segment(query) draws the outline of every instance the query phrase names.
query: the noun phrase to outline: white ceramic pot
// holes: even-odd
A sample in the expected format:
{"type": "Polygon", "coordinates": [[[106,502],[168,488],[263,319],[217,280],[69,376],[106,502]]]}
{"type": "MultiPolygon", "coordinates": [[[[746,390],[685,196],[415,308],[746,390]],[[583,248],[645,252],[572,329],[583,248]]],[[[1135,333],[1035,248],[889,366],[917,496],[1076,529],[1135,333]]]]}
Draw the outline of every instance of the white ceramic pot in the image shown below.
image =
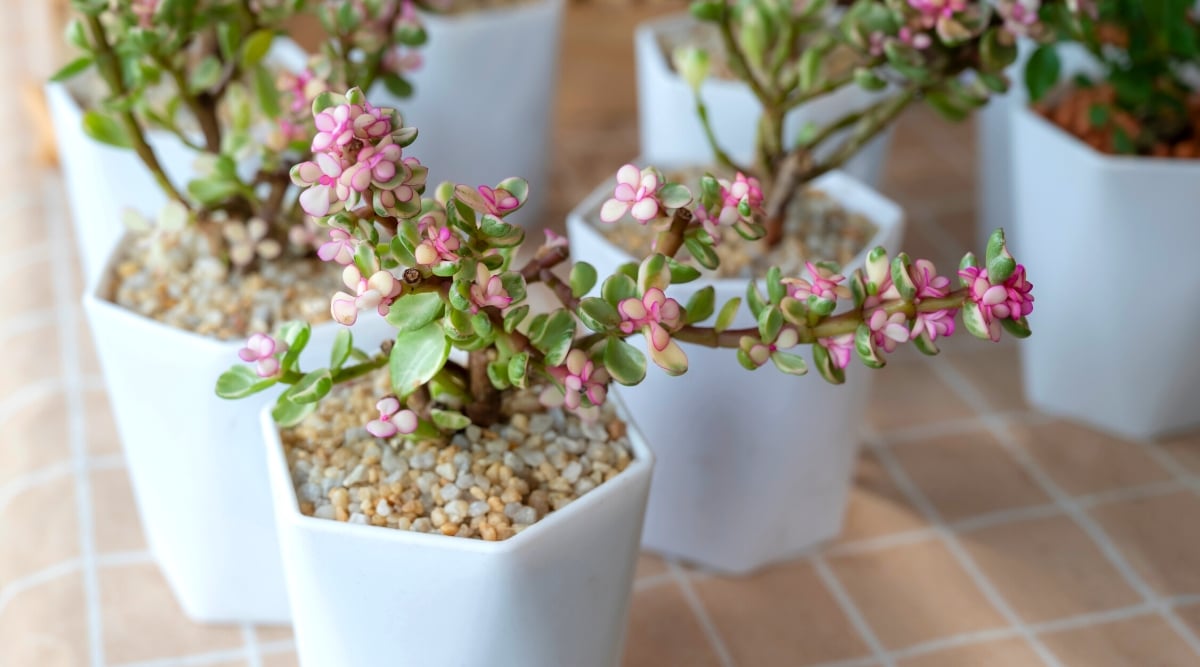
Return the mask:
{"type": "MultiPolygon", "coordinates": [[[[795,555],[840,532],[858,446],[857,431],[870,390],[871,371],[852,363],[845,386],[830,386],[814,372],[803,378],[783,374],[770,365],[751,373],[739,365],[732,350],[717,350],[683,343],[690,362],[686,376],[673,379],[652,364],[643,384],[616,389],[653,447],[657,460],[642,545],[649,550],[695,562],[724,573],[742,574],[795,555]]],[[[866,249],[881,245],[894,253],[902,235],[903,215],[898,206],[842,172],[831,172],[814,183],[852,212],[864,214],[880,228],[866,249]]],[[[594,225],[601,203],[612,194],[612,185],[604,184],[569,215],[568,228],[573,260],[591,262],[603,278],[633,257],[607,240],[594,225]]],[[[748,280],[724,279],[673,286],[667,292],[682,303],[707,284],[715,285],[718,308],[731,298],[745,296],[748,280]]],[[[754,326],[753,319],[744,306],[734,327],[754,326]]],[[[845,267],[848,273],[864,264],[866,251],[845,267]]]]}
{"type": "MultiPolygon", "coordinates": [[[[678,164],[712,162],[713,155],[695,111],[694,96],[689,86],[674,70],[660,43],[661,36],[687,34],[698,24],[689,14],[683,13],[641,24],[635,34],[640,142],[641,154],[651,163],[678,164]]],[[[721,147],[736,160],[746,163],[753,159],[757,130],[762,107],[747,86],[739,81],[722,80],[711,77],[702,84],[701,95],[709,110],[710,119],[721,147]]],[[[824,125],[850,112],[864,108],[880,98],[878,93],[870,93],[856,86],[850,86],[789,112],[785,122],[785,139],[795,137],[807,122],[824,125]]],[[[870,143],[844,167],[846,173],[874,187],[881,177],[891,133],[890,128],[870,143]]]]}
{"type": "MultiPolygon", "coordinates": [[[[1018,42],[1018,60],[1005,72],[1012,82],[1009,94],[996,96],[976,115],[977,151],[977,206],[978,212],[977,247],[985,247],[992,232],[997,228],[1012,228],[1015,221],[1015,208],[1013,204],[1012,165],[1012,134],[1009,121],[1012,105],[1026,101],[1024,66],[1036,45],[1029,40],[1023,39],[1018,42]]],[[[1064,69],[1074,72],[1088,70],[1094,72],[1095,66],[1086,50],[1068,45],[1058,45],[1058,51],[1064,69]]]]}
{"type": "Polygon", "coordinates": [[[627,432],[636,458],[623,473],[506,541],[493,542],[343,523],[302,515],[276,426],[265,409],[261,415],[270,478],[301,667],[408,665],[450,667],[615,667],[620,659],[644,511],[654,460],[633,423],[627,432]]]}
{"type": "MultiPolygon", "coordinates": [[[[280,388],[235,402],[216,397],[214,386],[220,373],[237,363],[242,341],[224,342],[176,329],[133,313],[111,302],[111,270],[85,293],[84,305],[93,335],[147,541],[168,582],[189,618],[204,622],[286,622],[290,618],[270,500],[257,413],[278,395],[280,388]]],[[[326,364],[334,336],[342,326],[332,322],[315,326],[301,362],[310,368],[326,364]]],[[[394,333],[381,317],[363,317],[354,329],[356,347],[371,349],[394,333]]]]}
{"type": "MultiPolygon", "coordinates": [[[[380,85],[370,93],[376,104],[399,108],[406,124],[417,127],[420,135],[411,153],[430,169],[431,184],[449,180],[464,184],[493,186],[507,177],[519,176],[536,185],[546,183],[553,106],[557,78],[564,0],[538,0],[526,3],[449,15],[422,15],[429,39],[421,49],[422,65],[409,76],[415,91],[410,99],[395,99],[380,85]]],[[[546,187],[533,187],[527,204],[512,219],[534,227],[540,226],[539,217],[545,201],[546,187]]]]}
{"type": "MultiPolygon", "coordinates": [[[[154,217],[167,201],[166,195],[132,149],[121,149],[93,141],[82,130],[84,110],[68,84],[47,83],[44,89],[51,115],[78,247],[86,281],[90,284],[104,268],[111,253],[126,231],[119,213],[130,208],[150,218],[154,217]],[[114,212],[119,215],[94,215],[97,210],[114,212]]],[[[171,181],[180,191],[186,192],[186,183],[194,177],[197,153],[169,132],[149,129],[147,139],[171,181]]],[[[302,69],[307,58],[303,50],[290,39],[276,40],[267,58],[276,66],[292,70],[302,69]]],[[[243,176],[251,176],[254,164],[242,164],[243,176]]]]}
{"type": "Polygon", "coordinates": [[[1128,437],[1148,438],[1200,424],[1200,361],[1195,354],[1195,336],[1200,324],[1200,312],[1193,307],[1200,288],[1200,266],[1195,256],[1200,240],[1197,212],[1200,208],[1200,160],[1187,161],[1109,156],[1097,152],[1015,101],[1012,107],[1014,205],[1021,251],[1016,257],[1028,266],[1036,300],[1030,320],[1034,335],[1022,344],[1025,391],[1031,403],[1044,411],[1076,419],[1128,437]]]}

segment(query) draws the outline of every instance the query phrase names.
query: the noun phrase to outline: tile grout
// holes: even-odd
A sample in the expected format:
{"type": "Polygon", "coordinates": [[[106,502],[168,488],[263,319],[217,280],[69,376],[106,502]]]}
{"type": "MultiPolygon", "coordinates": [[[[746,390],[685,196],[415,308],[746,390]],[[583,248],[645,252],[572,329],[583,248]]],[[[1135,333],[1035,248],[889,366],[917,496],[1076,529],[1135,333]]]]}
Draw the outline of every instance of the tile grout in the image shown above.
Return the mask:
{"type": "Polygon", "coordinates": [[[263,667],[255,626],[249,623],[242,623],[240,627],[241,634],[244,642],[247,661],[246,667],[263,667]]]}
{"type": "Polygon", "coordinates": [[[810,558],[820,579],[866,644],[876,660],[885,667],[894,667],[895,661],[893,657],[883,646],[876,633],[830,567],[822,555],[818,554],[810,558]]]}
{"type": "Polygon", "coordinates": [[[665,560],[670,574],[677,584],[692,612],[702,629],[712,649],[723,667],[734,667],[735,664],[723,639],[704,606],[702,601],[691,585],[686,574],[674,560],[665,560]]]}
{"type": "Polygon", "coordinates": [[[987,600],[1006,622],[1027,641],[1044,664],[1054,667],[1063,667],[1056,657],[1025,627],[1021,618],[1012,608],[961,545],[956,534],[948,529],[938,510],[903,469],[893,453],[883,446],[878,435],[872,432],[867,442],[896,484],[915,506],[934,526],[935,535],[987,600]]]}
{"type": "MultiPolygon", "coordinates": [[[[1189,646],[1196,655],[1200,657],[1200,639],[1187,627],[1170,606],[1163,604],[1160,597],[1153,589],[1134,569],[1100,525],[1069,495],[1052,478],[1014,438],[1007,422],[1000,418],[985,416],[983,420],[989,432],[1001,445],[1032,477],[1039,487],[1064,509],[1065,513],[1083,530],[1126,581],[1145,601],[1153,605],[1161,617],[1189,646]]],[[[936,374],[978,412],[985,413],[990,406],[971,381],[957,370],[945,364],[933,364],[936,374]]]]}
{"type": "MultiPolygon", "coordinates": [[[[103,637],[103,622],[99,599],[99,583],[95,564],[94,517],[91,511],[91,487],[87,463],[86,424],[82,409],[68,412],[69,441],[75,470],[75,494],[88,631],[89,656],[93,667],[106,667],[103,637]]],[[[52,282],[62,330],[59,337],[60,351],[63,367],[67,403],[82,406],[81,372],[77,341],[78,331],[72,297],[74,293],[72,282],[75,267],[68,263],[59,270],[52,272],[52,282]]],[[[70,238],[63,228],[64,216],[51,213],[47,217],[53,230],[60,238],[70,238]]],[[[53,181],[42,176],[40,185],[44,188],[53,181]]]]}

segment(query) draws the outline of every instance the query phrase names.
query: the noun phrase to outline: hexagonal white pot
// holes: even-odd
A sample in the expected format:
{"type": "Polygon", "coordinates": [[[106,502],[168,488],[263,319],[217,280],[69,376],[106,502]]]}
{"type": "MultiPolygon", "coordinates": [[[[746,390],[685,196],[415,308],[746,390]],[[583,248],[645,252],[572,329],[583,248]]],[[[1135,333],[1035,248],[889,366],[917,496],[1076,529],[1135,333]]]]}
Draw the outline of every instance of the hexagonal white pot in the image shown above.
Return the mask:
{"type": "MultiPolygon", "coordinates": [[[[84,110],[67,84],[49,82],[44,88],[52,120],[79,252],[86,281],[90,283],[106,267],[109,256],[126,231],[119,214],[130,207],[152,218],[167,201],[165,194],[133,151],[113,147],[94,141],[83,132],[82,125],[84,110]],[[119,215],[94,216],[94,210],[112,211],[119,215]]],[[[171,181],[183,191],[195,173],[194,162],[197,154],[168,131],[149,130],[147,139],[171,181]]],[[[303,67],[307,57],[302,49],[291,40],[283,39],[275,43],[267,57],[281,67],[298,71],[303,67]]],[[[241,166],[243,172],[253,172],[254,164],[246,163],[241,166]]]]}
{"type": "Polygon", "coordinates": [[[260,414],[266,454],[301,667],[409,665],[456,667],[615,667],[620,659],[644,511],[654,460],[634,423],[627,424],[635,459],[621,474],[506,541],[492,542],[337,522],[302,515],[276,426],[265,408],[260,414]]]}
{"type": "MultiPolygon", "coordinates": [[[[686,376],[673,379],[652,364],[643,384],[616,388],[654,449],[657,460],[643,539],[644,548],[700,564],[723,573],[744,574],[771,563],[787,559],[840,532],[858,446],[858,430],[872,381],[870,370],[852,365],[845,386],[832,386],[816,375],[800,378],[779,372],[772,365],[750,373],[739,365],[732,351],[683,344],[690,362],[686,376]]],[[[814,183],[850,210],[865,215],[880,227],[867,249],[881,244],[893,253],[902,235],[903,215],[898,206],[842,172],[831,172],[814,183]]],[[[611,195],[612,186],[605,183],[568,215],[568,230],[573,260],[593,263],[601,276],[611,275],[619,265],[635,258],[608,241],[592,224],[603,201],[611,195]]],[[[667,293],[683,303],[706,284],[715,285],[718,305],[746,293],[747,279],[722,279],[672,286],[667,293]]],[[[753,318],[743,309],[734,327],[754,326],[753,318]]],[[[850,272],[864,264],[865,251],[844,268],[850,272]]]]}
{"type": "MultiPolygon", "coordinates": [[[[650,163],[679,164],[712,162],[713,155],[695,111],[693,94],[687,83],[676,73],[659,43],[660,35],[685,33],[698,24],[688,13],[682,13],[640,24],[635,33],[640,144],[641,153],[650,163]]],[[[744,162],[752,161],[761,106],[747,86],[739,81],[722,80],[710,77],[702,84],[701,95],[709,110],[710,118],[720,145],[735,159],[744,162]]],[[[823,125],[870,104],[880,96],[855,86],[851,86],[790,111],[785,122],[785,137],[795,137],[805,123],[812,121],[823,125]]],[[[870,143],[844,167],[844,172],[874,187],[880,179],[891,135],[890,129],[870,143]]]]}
{"type": "MultiPolygon", "coordinates": [[[[170,327],[111,303],[112,273],[109,269],[84,295],[84,307],[90,324],[147,541],[168,582],[189,618],[204,622],[287,622],[290,618],[269,494],[257,414],[279,394],[279,389],[235,402],[218,398],[213,388],[220,373],[237,363],[241,341],[220,341],[170,327]]],[[[339,324],[317,324],[302,360],[309,368],[326,363],[339,324]]],[[[355,327],[356,345],[365,349],[390,337],[394,332],[381,317],[363,317],[355,327]]]]}
{"type": "Polygon", "coordinates": [[[1018,258],[1029,266],[1036,302],[1030,320],[1034,335],[1022,344],[1025,391],[1031,403],[1044,411],[1080,420],[1128,437],[1147,438],[1200,425],[1200,363],[1195,354],[1200,315],[1193,306],[1200,289],[1200,265],[1194,256],[1200,245],[1200,187],[1200,160],[1182,161],[1102,155],[1014,100],[1011,109],[1015,227],[1020,243],[1018,258]]]}
{"type": "MultiPolygon", "coordinates": [[[[379,85],[370,94],[377,104],[398,107],[406,123],[420,129],[416,153],[429,169],[432,183],[451,178],[460,183],[491,186],[508,177],[520,176],[535,184],[546,182],[564,0],[538,0],[515,5],[447,15],[422,15],[429,39],[421,49],[422,66],[409,76],[415,91],[410,99],[396,99],[379,85]]],[[[532,188],[529,201],[513,219],[536,227],[544,202],[545,188],[532,188]]]]}

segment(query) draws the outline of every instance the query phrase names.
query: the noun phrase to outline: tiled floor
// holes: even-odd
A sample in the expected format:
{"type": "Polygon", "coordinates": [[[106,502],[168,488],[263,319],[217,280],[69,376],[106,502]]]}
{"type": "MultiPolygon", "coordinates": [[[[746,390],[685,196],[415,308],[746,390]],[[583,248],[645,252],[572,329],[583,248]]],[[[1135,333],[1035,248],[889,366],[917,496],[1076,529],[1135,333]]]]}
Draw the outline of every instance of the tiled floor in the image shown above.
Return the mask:
{"type": "MultiPolygon", "coordinates": [[[[725,579],[647,555],[640,560],[625,661],[627,667],[802,667],[865,667],[1180,666],[1200,663],[1200,433],[1159,444],[1121,441],[1031,412],[1021,398],[1017,363],[1018,345],[954,344],[936,363],[905,354],[882,374],[861,433],[865,442],[843,536],[817,553],[744,579],[725,579]]],[[[57,177],[24,159],[0,161],[0,207],[7,242],[0,251],[0,274],[14,284],[0,301],[0,554],[0,666],[28,667],[288,667],[296,664],[288,629],[199,626],[186,621],[145,550],[120,450],[78,303],[78,271],[51,261],[52,253],[71,253],[57,177]]],[[[568,27],[556,157],[555,203],[560,213],[636,150],[630,25],[658,11],[577,6],[568,27]]],[[[909,248],[944,264],[973,239],[972,132],[915,112],[898,131],[885,188],[910,214],[909,248]]],[[[19,23],[41,25],[32,4],[6,0],[2,12],[24,14],[22,20],[0,20],[0,84],[26,80],[14,53],[19,23]]],[[[5,148],[29,156],[36,150],[29,118],[14,104],[0,105],[5,148]]]]}

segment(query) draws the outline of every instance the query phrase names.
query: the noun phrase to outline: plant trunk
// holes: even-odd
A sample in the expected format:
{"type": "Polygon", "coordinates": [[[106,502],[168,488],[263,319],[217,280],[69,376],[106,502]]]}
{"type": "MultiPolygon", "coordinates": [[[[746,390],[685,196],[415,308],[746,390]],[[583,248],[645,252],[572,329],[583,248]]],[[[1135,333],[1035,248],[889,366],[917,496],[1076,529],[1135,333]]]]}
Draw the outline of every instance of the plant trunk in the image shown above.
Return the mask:
{"type": "Polygon", "coordinates": [[[470,351],[468,361],[468,371],[472,403],[467,407],[466,412],[473,424],[482,427],[489,427],[499,421],[501,409],[501,395],[491,382],[487,370],[491,360],[489,352],[485,350],[470,351]]]}

